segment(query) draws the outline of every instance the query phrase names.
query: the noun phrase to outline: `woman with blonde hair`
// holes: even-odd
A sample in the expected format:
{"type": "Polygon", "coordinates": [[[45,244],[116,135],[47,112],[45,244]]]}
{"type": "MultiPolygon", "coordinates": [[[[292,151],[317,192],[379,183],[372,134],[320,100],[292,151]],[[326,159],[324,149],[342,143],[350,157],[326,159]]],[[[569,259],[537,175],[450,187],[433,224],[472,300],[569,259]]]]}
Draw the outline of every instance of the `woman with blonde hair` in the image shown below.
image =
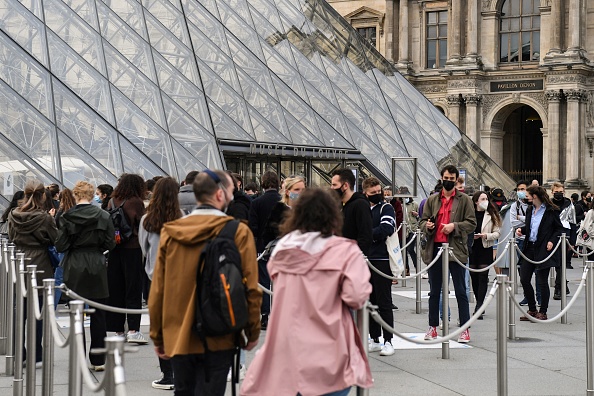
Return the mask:
{"type": "MultiPolygon", "coordinates": [[[[48,250],[49,246],[54,245],[58,232],[54,220],[45,208],[45,186],[38,181],[30,181],[25,185],[23,204],[9,213],[8,217],[9,229],[8,234],[11,241],[15,244],[17,249],[25,253],[25,257],[30,260],[26,265],[36,265],[39,272],[37,277],[38,285],[42,285],[42,280],[52,278],[54,273],[48,250]]],[[[37,366],[41,367],[42,353],[41,341],[42,337],[42,322],[37,320],[35,361],[37,366]]],[[[43,291],[39,290],[40,298],[43,291]]]]}
{"type": "MultiPolygon", "coordinates": [[[[106,304],[108,295],[107,272],[106,260],[104,252],[115,248],[114,229],[109,214],[91,203],[94,197],[95,189],[93,185],[85,181],[78,181],[72,191],[77,205],[65,212],[60,219],[60,228],[55,245],[57,250],[65,253],[62,265],[64,272],[64,282],[69,289],[86,298],[99,303],[106,304]]],[[[95,312],[90,315],[90,328],[91,340],[90,349],[105,347],[104,339],[106,335],[106,327],[105,312],[95,307],[95,312]]],[[[104,371],[105,354],[89,354],[91,368],[97,371],[104,371]]]]}

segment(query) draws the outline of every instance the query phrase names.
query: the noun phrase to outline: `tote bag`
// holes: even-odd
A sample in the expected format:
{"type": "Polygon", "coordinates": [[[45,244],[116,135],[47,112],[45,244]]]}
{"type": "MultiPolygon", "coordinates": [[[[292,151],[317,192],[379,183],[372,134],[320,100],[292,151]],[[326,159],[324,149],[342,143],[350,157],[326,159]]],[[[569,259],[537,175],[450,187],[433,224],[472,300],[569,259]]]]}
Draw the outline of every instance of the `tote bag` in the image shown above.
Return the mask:
{"type": "Polygon", "coordinates": [[[392,273],[394,277],[400,277],[404,271],[404,266],[400,244],[399,239],[398,233],[396,230],[393,234],[386,239],[386,244],[389,256],[390,268],[392,273]]]}
{"type": "Polygon", "coordinates": [[[594,210],[589,210],[586,215],[585,219],[581,223],[581,224],[577,232],[577,236],[576,245],[586,247],[590,250],[594,250],[594,210]]]}

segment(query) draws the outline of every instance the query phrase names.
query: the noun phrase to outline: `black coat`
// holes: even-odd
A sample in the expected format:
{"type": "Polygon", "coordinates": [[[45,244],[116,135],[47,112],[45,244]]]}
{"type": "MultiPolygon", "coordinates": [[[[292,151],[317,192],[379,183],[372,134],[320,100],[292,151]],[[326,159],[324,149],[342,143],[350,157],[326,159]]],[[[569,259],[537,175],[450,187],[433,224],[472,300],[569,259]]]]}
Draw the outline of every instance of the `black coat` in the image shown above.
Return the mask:
{"type": "Polygon", "coordinates": [[[264,251],[266,244],[265,240],[263,238],[265,227],[273,207],[281,200],[281,197],[277,190],[268,190],[263,195],[252,201],[250,209],[248,223],[256,241],[257,252],[260,253],[264,251]]]}
{"type": "Polygon", "coordinates": [[[232,202],[228,206],[226,214],[235,218],[239,220],[248,220],[249,216],[249,212],[252,202],[250,198],[243,192],[238,190],[234,192],[234,198],[232,202]]]}
{"type": "Polygon", "coordinates": [[[359,247],[364,255],[368,255],[371,246],[373,242],[373,228],[370,204],[366,197],[361,193],[355,192],[351,198],[344,205],[342,210],[344,221],[342,232],[343,237],[356,240],[359,247]]]}
{"type": "MultiPolygon", "coordinates": [[[[551,251],[547,251],[546,246],[548,242],[553,242],[553,249],[557,244],[561,235],[565,230],[559,218],[560,211],[552,209],[549,205],[546,209],[538,229],[537,238],[534,245],[535,253],[534,261],[541,261],[550,255],[551,251]]],[[[525,254],[527,247],[534,207],[533,205],[529,205],[526,215],[526,221],[525,226],[520,229],[522,233],[526,238],[523,249],[523,253],[525,254]]],[[[559,267],[561,263],[561,248],[559,248],[553,256],[549,260],[544,263],[537,265],[538,270],[552,267],[559,267]]]]}

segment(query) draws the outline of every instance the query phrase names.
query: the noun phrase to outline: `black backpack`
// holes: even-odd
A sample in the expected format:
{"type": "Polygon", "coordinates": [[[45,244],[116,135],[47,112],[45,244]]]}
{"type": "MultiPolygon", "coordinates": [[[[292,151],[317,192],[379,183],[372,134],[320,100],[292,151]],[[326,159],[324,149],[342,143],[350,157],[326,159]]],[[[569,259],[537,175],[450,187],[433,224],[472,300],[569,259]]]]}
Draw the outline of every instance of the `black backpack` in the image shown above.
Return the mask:
{"type": "Polygon", "coordinates": [[[246,327],[248,320],[248,309],[246,289],[246,280],[243,275],[241,266],[242,260],[234,241],[239,222],[231,219],[223,228],[217,237],[206,242],[205,246],[200,256],[196,279],[197,288],[195,305],[195,330],[203,342],[207,351],[206,337],[237,334],[246,327]]]}
{"type": "Polygon", "coordinates": [[[108,211],[111,220],[114,226],[115,232],[115,240],[118,245],[126,242],[133,236],[133,231],[126,216],[124,211],[123,206],[126,201],[125,199],[118,207],[114,207],[114,202],[112,197],[109,204],[110,209],[108,211]]]}

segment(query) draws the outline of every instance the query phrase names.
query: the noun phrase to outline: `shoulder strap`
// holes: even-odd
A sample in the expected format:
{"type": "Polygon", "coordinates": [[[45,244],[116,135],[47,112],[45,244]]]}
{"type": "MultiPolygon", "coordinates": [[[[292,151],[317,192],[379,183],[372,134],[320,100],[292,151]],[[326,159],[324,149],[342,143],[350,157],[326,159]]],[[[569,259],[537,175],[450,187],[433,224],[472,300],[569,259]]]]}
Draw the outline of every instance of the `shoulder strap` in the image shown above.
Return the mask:
{"type": "Polygon", "coordinates": [[[218,237],[223,238],[229,239],[233,241],[234,241],[236,232],[238,228],[239,224],[239,221],[235,220],[229,220],[222,229],[218,236],[218,237]]]}

